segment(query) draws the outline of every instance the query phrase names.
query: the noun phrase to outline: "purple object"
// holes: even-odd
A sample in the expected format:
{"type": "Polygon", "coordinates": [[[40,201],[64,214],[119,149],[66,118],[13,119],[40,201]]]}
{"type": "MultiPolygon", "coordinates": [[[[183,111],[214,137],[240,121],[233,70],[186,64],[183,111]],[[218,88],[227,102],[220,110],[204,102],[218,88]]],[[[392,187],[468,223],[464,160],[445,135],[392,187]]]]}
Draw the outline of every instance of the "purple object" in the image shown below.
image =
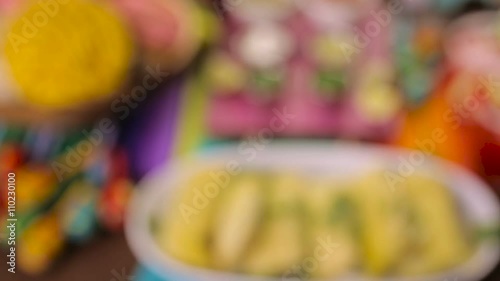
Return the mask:
{"type": "Polygon", "coordinates": [[[176,77],[161,89],[150,94],[151,98],[140,104],[134,117],[125,132],[125,142],[129,155],[132,174],[137,179],[142,178],[146,173],[159,166],[169,159],[173,153],[177,127],[177,122],[180,109],[183,81],[182,77],[176,77]]]}

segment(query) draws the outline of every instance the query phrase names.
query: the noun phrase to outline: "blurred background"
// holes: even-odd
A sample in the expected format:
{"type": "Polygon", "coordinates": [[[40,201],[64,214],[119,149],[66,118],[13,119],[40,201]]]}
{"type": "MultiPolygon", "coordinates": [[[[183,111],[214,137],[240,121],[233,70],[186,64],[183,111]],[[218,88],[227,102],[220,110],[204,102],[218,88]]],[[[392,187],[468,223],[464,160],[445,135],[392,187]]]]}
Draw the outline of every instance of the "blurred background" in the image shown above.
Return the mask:
{"type": "MultiPolygon", "coordinates": [[[[132,253],[123,233],[130,197],[141,189],[140,181],[152,170],[166,166],[177,158],[229,144],[251,145],[260,151],[261,141],[300,140],[313,146],[319,140],[332,143],[342,140],[364,145],[379,144],[393,148],[409,148],[449,160],[472,172],[487,183],[493,195],[500,192],[500,2],[492,0],[204,0],[0,0],[0,217],[2,250],[0,275],[2,280],[111,280],[168,280],[148,271],[132,253]],[[16,217],[16,274],[9,273],[10,264],[9,217],[16,217]],[[15,216],[11,215],[10,180],[15,172],[15,216]]],[[[484,280],[500,280],[498,268],[484,280]]]]}

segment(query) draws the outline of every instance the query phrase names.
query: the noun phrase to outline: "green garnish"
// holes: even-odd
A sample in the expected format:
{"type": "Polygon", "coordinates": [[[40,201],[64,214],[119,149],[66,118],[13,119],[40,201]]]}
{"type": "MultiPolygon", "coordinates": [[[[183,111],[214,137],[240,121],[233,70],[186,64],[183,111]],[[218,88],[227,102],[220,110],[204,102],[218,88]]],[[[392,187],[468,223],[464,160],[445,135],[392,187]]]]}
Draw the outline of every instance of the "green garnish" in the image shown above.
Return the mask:
{"type": "Polygon", "coordinates": [[[347,82],[347,78],[344,72],[338,71],[323,71],[318,72],[315,78],[315,86],[317,90],[322,96],[328,99],[335,99],[345,90],[347,82]]]}

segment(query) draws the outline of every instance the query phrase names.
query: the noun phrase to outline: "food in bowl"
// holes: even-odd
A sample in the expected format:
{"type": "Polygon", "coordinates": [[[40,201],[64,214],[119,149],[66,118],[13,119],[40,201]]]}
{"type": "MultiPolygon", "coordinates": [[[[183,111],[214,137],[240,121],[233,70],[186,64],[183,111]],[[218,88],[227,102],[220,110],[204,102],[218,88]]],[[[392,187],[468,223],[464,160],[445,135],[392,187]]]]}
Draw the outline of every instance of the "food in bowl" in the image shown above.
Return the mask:
{"type": "Polygon", "coordinates": [[[468,260],[473,253],[476,243],[474,234],[466,217],[461,214],[459,203],[446,186],[423,173],[415,173],[396,188],[390,188],[384,172],[372,172],[358,178],[344,179],[292,171],[288,172],[250,169],[230,179],[226,185],[217,185],[207,171],[190,179],[170,203],[167,212],[156,217],[154,235],[158,244],[165,253],[181,262],[198,267],[252,275],[294,278],[325,278],[340,277],[355,273],[371,276],[420,276],[450,270],[468,260]]]}

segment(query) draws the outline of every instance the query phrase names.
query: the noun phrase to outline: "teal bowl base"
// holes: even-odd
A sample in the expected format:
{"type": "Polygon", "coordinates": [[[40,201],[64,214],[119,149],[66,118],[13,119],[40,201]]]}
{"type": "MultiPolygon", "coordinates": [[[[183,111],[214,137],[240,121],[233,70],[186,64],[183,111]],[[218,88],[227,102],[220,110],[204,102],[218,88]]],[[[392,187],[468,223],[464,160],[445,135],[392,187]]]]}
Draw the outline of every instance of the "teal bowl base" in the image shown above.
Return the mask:
{"type": "Polygon", "coordinates": [[[135,275],[134,276],[133,281],[182,281],[180,280],[165,279],[161,277],[160,277],[151,271],[144,267],[139,265],[135,271],[135,275]]]}

